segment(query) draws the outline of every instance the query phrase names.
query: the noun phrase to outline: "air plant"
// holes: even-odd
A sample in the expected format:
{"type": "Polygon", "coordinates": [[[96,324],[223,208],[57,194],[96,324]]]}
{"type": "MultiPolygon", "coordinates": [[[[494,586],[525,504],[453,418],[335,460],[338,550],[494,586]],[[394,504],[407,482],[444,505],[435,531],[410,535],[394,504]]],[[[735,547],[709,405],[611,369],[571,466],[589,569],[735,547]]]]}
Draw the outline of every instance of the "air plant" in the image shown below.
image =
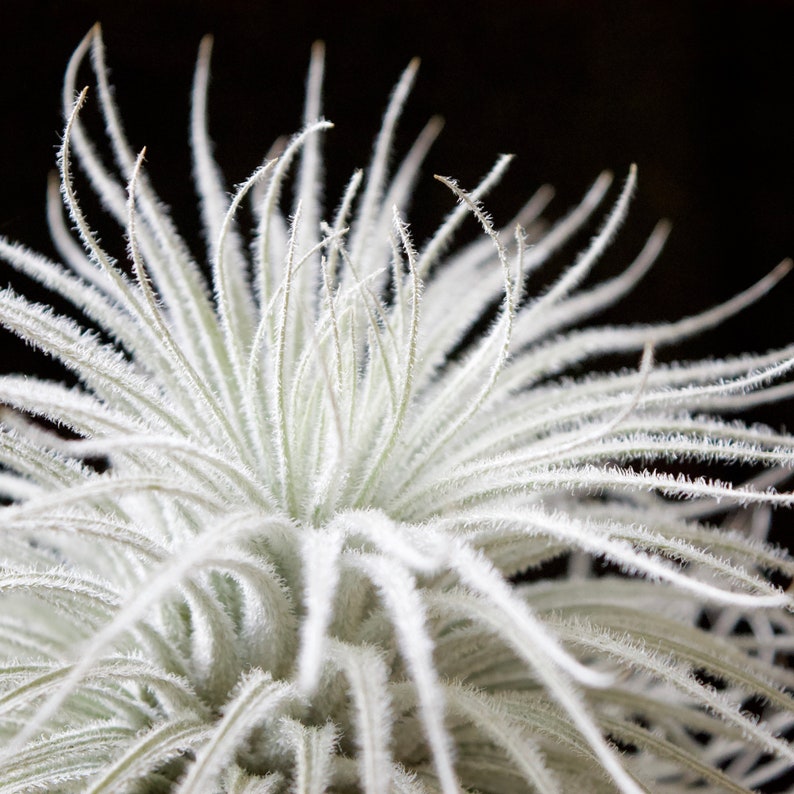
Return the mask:
{"type": "Polygon", "coordinates": [[[312,51],[303,129],[229,196],[213,160],[206,120],[210,42],[202,43],[192,92],[191,146],[207,246],[206,267],[192,259],[122,131],[98,27],[81,43],[66,72],[59,183],[50,190],[49,219],[61,264],[2,239],[2,259],[77,306],[80,322],[6,289],[0,295],[1,324],[75,373],[78,385],[12,375],[0,377],[2,493],[0,792],[437,792],[744,792],[780,779],[794,763],[792,673],[784,659],[792,649],[791,557],[765,540],[773,507],[791,507],[794,495],[776,489],[794,460],[794,437],[721,417],[790,395],[794,348],[719,360],[654,365],[653,350],[714,326],[761,296],[791,267],[788,262],[726,304],[671,324],[581,327],[580,323],[626,295],[654,261],[668,231],[661,223],[624,274],[588,287],[584,283],[625,217],[637,176],[632,169],[585,251],[543,291],[527,289],[540,266],[593,221],[611,186],[602,174],[575,209],[552,224],[537,222],[551,194],[541,188],[507,228],[497,228],[480,203],[509,165],[503,156],[473,191],[440,177],[452,208],[436,233],[418,246],[404,215],[420,165],[440,125],[432,120],[392,177],[387,169],[394,130],[417,68],[411,63],[392,95],[368,170],[354,173],[335,212],[324,215],[320,138],[331,125],[321,118],[322,47],[312,51]],[[116,261],[95,235],[77,197],[77,182],[87,181],[126,236],[127,262],[116,261]],[[754,466],[743,485],[677,473],[679,461],[754,466]],[[115,164],[106,166],[79,116],[86,101],[100,106],[115,164]],[[640,366],[589,374],[584,364],[612,353],[629,354],[640,366]],[[89,53],[97,91],[77,93],[77,71],[89,53]],[[460,226],[477,223],[484,234],[458,251],[450,246],[460,226]]]}

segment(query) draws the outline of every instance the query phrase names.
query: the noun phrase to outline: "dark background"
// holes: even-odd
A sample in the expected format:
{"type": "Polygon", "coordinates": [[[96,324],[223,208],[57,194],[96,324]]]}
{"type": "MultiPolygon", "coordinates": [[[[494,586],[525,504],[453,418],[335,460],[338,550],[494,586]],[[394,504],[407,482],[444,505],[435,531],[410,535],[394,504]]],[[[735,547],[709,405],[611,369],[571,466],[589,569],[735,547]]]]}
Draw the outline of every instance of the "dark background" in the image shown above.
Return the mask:
{"type": "MultiPolygon", "coordinates": [[[[400,127],[398,144],[402,153],[429,116],[439,112],[447,124],[429,159],[411,218],[418,239],[431,232],[453,203],[448,191],[429,177],[434,172],[452,175],[471,188],[502,151],[519,155],[507,177],[485,202],[497,221],[505,222],[538,185],[549,181],[558,191],[549,213],[556,218],[574,203],[602,168],[610,168],[622,179],[632,161],[639,165],[639,192],[619,241],[593,275],[605,276],[629,261],[659,218],[670,218],[675,229],[661,260],[634,294],[603,318],[614,321],[678,318],[733,295],[794,253],[794,159],[792,141],[794,2],[759,0],[708,2],[589,2],[570,0],[464,2],[246,2],[242,0],[131,2],[1,0],[0,80],[0,234],[49,252],[44,212],[44,189],[61,131],[60,82],[69,55],[94,21],[101,20],[117,93],[134,146],[147,146],[149,171],[188,239],[199,240],[187,144],[188,94],[197,45],[204,32],[216,34],[210,107],[215,150],[230,185],[242,181],[260,161],[276,136],[294,132],[300,125],[303,85],[312,40],[327,42],[325,113],[337,126],[326,137],[329,206],[333,207],[352,169],[366,164],[389,91],[412,55],[423,58],[419,79],[400,127]]],[[[794,291],[792,275],[771,296],[722,328],[669,353],[685,357],[764,349],[794,341],[789,308],[794,291]]],[[[2,338],[4,369],[28,368],[23,346],[2,338]]],[[[790,405],[763,411],[771,423],[793,425],[790,405]]]]}

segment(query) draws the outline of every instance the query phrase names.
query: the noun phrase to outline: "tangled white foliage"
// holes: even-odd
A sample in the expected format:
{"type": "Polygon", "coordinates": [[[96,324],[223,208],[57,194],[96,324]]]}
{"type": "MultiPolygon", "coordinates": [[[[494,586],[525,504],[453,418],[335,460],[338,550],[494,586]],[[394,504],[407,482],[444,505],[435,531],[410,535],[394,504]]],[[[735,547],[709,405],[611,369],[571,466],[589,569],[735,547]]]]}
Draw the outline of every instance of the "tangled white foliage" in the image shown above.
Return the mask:
{"type": "Polygon", "coordinates": [[[789,264],[723,306],[669,325],[573,327],[623,296],[652,264],[667,233],[662,224],[624,274],[586,289],[581,286],[624,218],[636,180],[633,169],[587,250],[540,296],[524,294],[529,275],[589,222],[610,187],[603,174],[572,213],[546,228],[535,223],[550,195],[541,189],[507,230],[496,229],[479,202],[508,166],[503,157],[473,192],[441,178],[458,204],[431,239],[416,248],[403,215],[417,172],[439,125],[431,121],[392,178],[387,168],[393,132],[417,68],[411,64],[394,91],[367,172],[355,172],[332,219],[323,221],[320,98],[322,47],[312,53],[304,129],[228,197],[211,154],[206,122],[209,43],[201,48],[194,84],[191,142],[208,252],[209,282],[176,232],[124,135],[108,79],[100,32],[94,29],[68,67],[64,91],[66,126],[59,159],[64,219],[54,187],[49,218],[63,265],[3,239],[0,252],[8,263],[76,304],[88,329],[7,289],[0,294],[0,322],[75,372],[79,387],[18,376],[2,376],[0,625],[0,794],[15,792],[423,792],[738,792],[773,782],[794,764],[792,674],[780,660],[794,648],[791,596],[778,588],[794,575],[794,560],[764,542],[771,507],[792,505],[794,495],[772,489],[794,458],[794,437],[718,418],[720,414],[789,395],[794,350],[654,367],[651,350],[714,325],[765,293],[789,264]],[[75,193],[75,162],[127,237],[129,266],[113,260],[92,231],[75,193]],[[89,52],[115,167],[106,167],[78,117],[87,95],[75,93],[77,70],[89,52]],[[658,472],[650,466],[683,460],[751,463],[765,470],[743,486],[658,472]],[[570,376],[593,356],[644,350],[640,369],[570,376]],[[450,254],[450,239],[472,217],[485,230],[482,239],[450,254]],[[283,184],[298,161],[290,213],[281,212],[283,184]],[[250,236],[235,219],[250,198],[255,220],[250,236]],[[470,333],[491,310],[492,322],[481,334],[470,333]]]}

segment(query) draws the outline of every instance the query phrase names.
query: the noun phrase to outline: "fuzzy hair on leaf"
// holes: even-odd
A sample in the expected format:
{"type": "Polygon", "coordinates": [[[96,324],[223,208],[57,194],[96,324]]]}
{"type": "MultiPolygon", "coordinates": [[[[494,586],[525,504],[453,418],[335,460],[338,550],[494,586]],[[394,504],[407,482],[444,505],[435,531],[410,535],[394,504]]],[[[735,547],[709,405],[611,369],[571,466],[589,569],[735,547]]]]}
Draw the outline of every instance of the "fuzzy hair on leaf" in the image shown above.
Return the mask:
{"type": "Polygon", "coordinates": [[[727,303],[666,324],[597,325],[590,319],[628,294],[658,257],[670,228],[661,222],[622,274],[599,282],[596,267],[625,220],[638,177],[634,166],[616,190],[602,173],[575,208],[555,221],[542,218],[553,192],[542,187],[504,228],[487,213],[485,200],[510,163],[504,155],[473,188],[438,175],[451,209],[429,240],[415,241],[407,213],[422,163],[442,125],[433,118],[392,174],[392,140],[419,65],[411,62],[394,89],[367,169],[355,171],[334,210],[324,207],[322,139],[333,126],[322,117],[323,46],[312,49],[302,128],[230,194],[212,154],[208,112],[211,40],[201,42],[193,85],[190,141],[206,254],[195,261],[147,177],[144,154],[129,145],[111,85],[99,26],[79,46],[67,69],[63,93],[65,127],[47,211],[59,262],[0,238],[1,259],[75,305],[70,317],[7,288],[0,293],[0,324],[74,373],[77,386],[11,374],[0,376],[0,534],[0,794],[85,792],[459,794],[749,792],[775,784],[794,766],[794,674],[786,662],[794,650],[793,558],[767,541],[773,508],[791,508],[794,494],[780,489],[794,461],[794,435],[729,417],[793,394],[794,347],[721,359],[656,364],[654,351],[711,328],[763,296],[791,267],[789,260],[727,303]],[[90,189],[119,228],[120,258],[101,242],[79,199],[90,189]],[[585,229],[596,229],[585,249],[544,288],[535,288],[539,270],[585,229]],[[741,483],[681,471],[691,472],[740,462],[751,471],[741,483]],[[101,111],[107,144],[97,144],[84,117],[90,104],[101,111]],[[637,366],[598,372],[597,360],[626,353],[637,366]],[[466,223],[482,233],[457,249],[453,241],[466,223]],[[90,68],[93,86],[81,91],[77,76],[90,68]]]}

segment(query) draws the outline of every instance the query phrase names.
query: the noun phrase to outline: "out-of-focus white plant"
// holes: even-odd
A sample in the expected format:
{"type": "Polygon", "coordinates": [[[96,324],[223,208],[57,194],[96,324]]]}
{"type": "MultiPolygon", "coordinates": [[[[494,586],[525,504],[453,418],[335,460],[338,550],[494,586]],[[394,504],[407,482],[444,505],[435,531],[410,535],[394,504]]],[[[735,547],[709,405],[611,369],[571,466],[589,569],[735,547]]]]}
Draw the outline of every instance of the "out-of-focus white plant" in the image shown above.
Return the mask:
{"type": "Polygon", "coordinates": [[[321,47],[312,56],[303,129],[229,197],[212,158],[206,123],[209,43],[202,46],[194,79],[191,143],[207,247],[207,268],[192,260],[125,137],[108,80],[98,28],[79,47],[66,73],[59,184],[51,190],[50,221],[61,264],[2,239],[2,258],[79,307],[85,326],[6,289],[0,295],[1,323],[76,373],[78,386],[8,375],[0,377],[2,532],[0,635],[0,792],[367,792],[745,792],[780,777],[794,763],[792,673],[779,659],[794,648],[790,597],[780,589],[794,575],[793,559],[765,542],[771,508],[794,503],[794,495],[772,489],[794,459],[793,437],[718,416],[790,395],[794,350],[654,367],[651,350],[711,327],[760,297],[790,268],[787,263],[726,304],[672,324],[575,327],[628,292],[653,262],[667,233],[661,224],[622,276],[582,287],[625,216],[636,181],[633,168],[585,251],[544,291],[525,291],[536,270],[600,212],[611,178],[602,174],[575,209],[551,226],[536,223],[551,193],[541,189],[506,229],[496,228],[479,202],[508,166],[504,156],[471,192],[443,177],[453,208],[433,237],[417,246],[404,216],[418,169],[440,125],[432,120],[392,177],[387,172],[393,133],[417,67],[411,63],[394,90],[368,170],[356,172],[330,217],[322,207],[321,47]],[[115,167],[107,167],[81,123],[75,74],[89,51],[115,167]],[[126,234],[128,263],[115,261],[96,237],[76,195],[76,166],[126,234]],[[754,476],[741,485],[674,474],[679,461],[753,464],[754,476]],[[582,375],[594,356],[642,352],[640,368],[582,375]],[[480,225],[483,238],[451,254],[451,242],[462,223],[480,225]],[[235,219],[249,199],[255,220],[250,231],[235,219]],[[283,193],[294,169],[293,196],[285,211],[283,193]]]}

